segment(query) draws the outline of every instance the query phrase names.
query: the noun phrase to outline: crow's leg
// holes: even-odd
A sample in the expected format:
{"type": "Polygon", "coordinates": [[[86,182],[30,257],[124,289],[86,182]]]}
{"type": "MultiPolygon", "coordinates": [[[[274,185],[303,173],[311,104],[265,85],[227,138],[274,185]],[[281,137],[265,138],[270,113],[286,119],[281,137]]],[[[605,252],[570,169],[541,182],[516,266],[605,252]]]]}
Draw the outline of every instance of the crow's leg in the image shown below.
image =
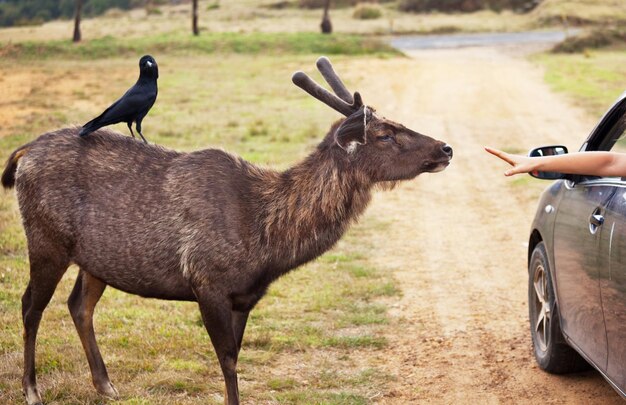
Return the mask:
{"type": "Polygon", "coordinates": [[[144,136],[142,135],[141,128],[141,119],[140,119],[136,121],[136,128],[141,138],[146,144],[148,143],[144,136]]]}
{"type": "Polygon", "coordinates": [[[135,136],[132,129],[132,121],[128,121],[130,122],[127,122],[127,125],[130,131],[133,138],[135,138],[135,136]]]}

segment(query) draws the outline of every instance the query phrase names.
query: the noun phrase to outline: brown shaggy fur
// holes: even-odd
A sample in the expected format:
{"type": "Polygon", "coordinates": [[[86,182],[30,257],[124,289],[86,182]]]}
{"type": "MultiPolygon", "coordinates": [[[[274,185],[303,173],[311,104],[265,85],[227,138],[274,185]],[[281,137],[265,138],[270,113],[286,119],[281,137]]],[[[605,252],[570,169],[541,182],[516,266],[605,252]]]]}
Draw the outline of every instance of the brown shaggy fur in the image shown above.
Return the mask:
{"type": "Polygon", "coordinates": [[[224,373],[229,403],[238,404],[236,364],[248,313],[264,294],[269,284],[280,276],[330,249],[365,209],[375,185],[388,186],[427,171],[439,171],[446,167],[453,153],[448,146],[382,118],[372,117],[365,132],[362,110],[335,124],[314,152],[296,166],[282,172],[261,168],[220,150],[208,149],[185,154],[146,144],[108,130],[100,130],[84,138],[77,137],[79,128],[67,128],[43,135],[12,153],[2,176],[2,184],[9,189],[15,185],[28,244],[31,278],[22,301],[25,331],[25,357],[24,388],[28,403],[37,403],[40,398],[36,386],[34,366],[35,336],[41,315],[68,265],[75,262],[80,268],[79,278],[68,304],[85,349],[97,391],[113,397],[118,394],[110,382],[95,341],[91,319],[95,305],[107,285],[134,294],[155,298],[197,301],[224,373]]]}

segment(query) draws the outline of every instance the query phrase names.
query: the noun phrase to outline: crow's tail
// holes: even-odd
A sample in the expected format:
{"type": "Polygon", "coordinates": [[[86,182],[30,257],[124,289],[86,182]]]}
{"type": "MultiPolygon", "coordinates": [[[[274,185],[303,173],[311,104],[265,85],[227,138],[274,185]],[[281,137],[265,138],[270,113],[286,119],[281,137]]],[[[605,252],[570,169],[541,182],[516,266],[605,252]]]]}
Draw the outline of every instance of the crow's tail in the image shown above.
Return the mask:
{"type": "Polygon", "coordinates": [[[100,117],[98,117],[84,124],[79,133],[79,136],[85,136],[89,134],[90,133],[95,131],[101,127],[101,125],[99,125],[98,121],[100,117]]]}
{"type": "Polygon", "coordinates": [[[7,161],[6,165],[1,177],[1,183],[5,189],[11,189],[15,184],[15,176],[18,164],[19,159],[27,152],[27,149],[30,144],[26,144],[17,149],[12,153],[7,161]]]}

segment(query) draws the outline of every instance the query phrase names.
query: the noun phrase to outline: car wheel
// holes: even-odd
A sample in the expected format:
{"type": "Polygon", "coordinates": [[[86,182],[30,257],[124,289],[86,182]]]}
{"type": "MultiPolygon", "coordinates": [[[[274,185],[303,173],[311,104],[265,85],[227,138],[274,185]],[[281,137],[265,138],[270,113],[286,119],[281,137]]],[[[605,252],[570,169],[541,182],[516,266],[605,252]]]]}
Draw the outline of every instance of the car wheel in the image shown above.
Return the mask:
{"type": "Polygon", "coordinates": [[[558,311],[556,304],[549,263],[544,244],[540,242],[533,251],[529,265],[529,274],[528,291],[530,327],[535,358],[541,369],[551,373],[560,374],[581,371],[589,368],[589,364],[572,348],[567,344],[561,330],[558,311]]]}

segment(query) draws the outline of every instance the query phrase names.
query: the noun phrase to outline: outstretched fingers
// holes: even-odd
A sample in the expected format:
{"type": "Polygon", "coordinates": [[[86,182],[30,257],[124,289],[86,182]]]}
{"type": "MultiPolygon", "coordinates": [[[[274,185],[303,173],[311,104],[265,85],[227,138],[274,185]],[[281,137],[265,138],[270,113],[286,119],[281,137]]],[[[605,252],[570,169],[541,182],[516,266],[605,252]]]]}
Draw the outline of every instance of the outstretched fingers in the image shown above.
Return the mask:
{"type": "Polygon", "coordinates": [[[516,174],[525,173],[529,171],[523,163],[523,159],[519,156],[514,155],[489,147],[485,147],[485,150],[489,153],[497,157],[511,165],[513,167],[504,172],[504,176],[511,176],[516,174]]]}
{"type": "Polygon", "coordinates": [[[510,154],[507,153],[493,148],[487,147],[483,148],[489,153],[503,160],[511,165],[515,165],[516,162],[512,159],[510,154]]]}

